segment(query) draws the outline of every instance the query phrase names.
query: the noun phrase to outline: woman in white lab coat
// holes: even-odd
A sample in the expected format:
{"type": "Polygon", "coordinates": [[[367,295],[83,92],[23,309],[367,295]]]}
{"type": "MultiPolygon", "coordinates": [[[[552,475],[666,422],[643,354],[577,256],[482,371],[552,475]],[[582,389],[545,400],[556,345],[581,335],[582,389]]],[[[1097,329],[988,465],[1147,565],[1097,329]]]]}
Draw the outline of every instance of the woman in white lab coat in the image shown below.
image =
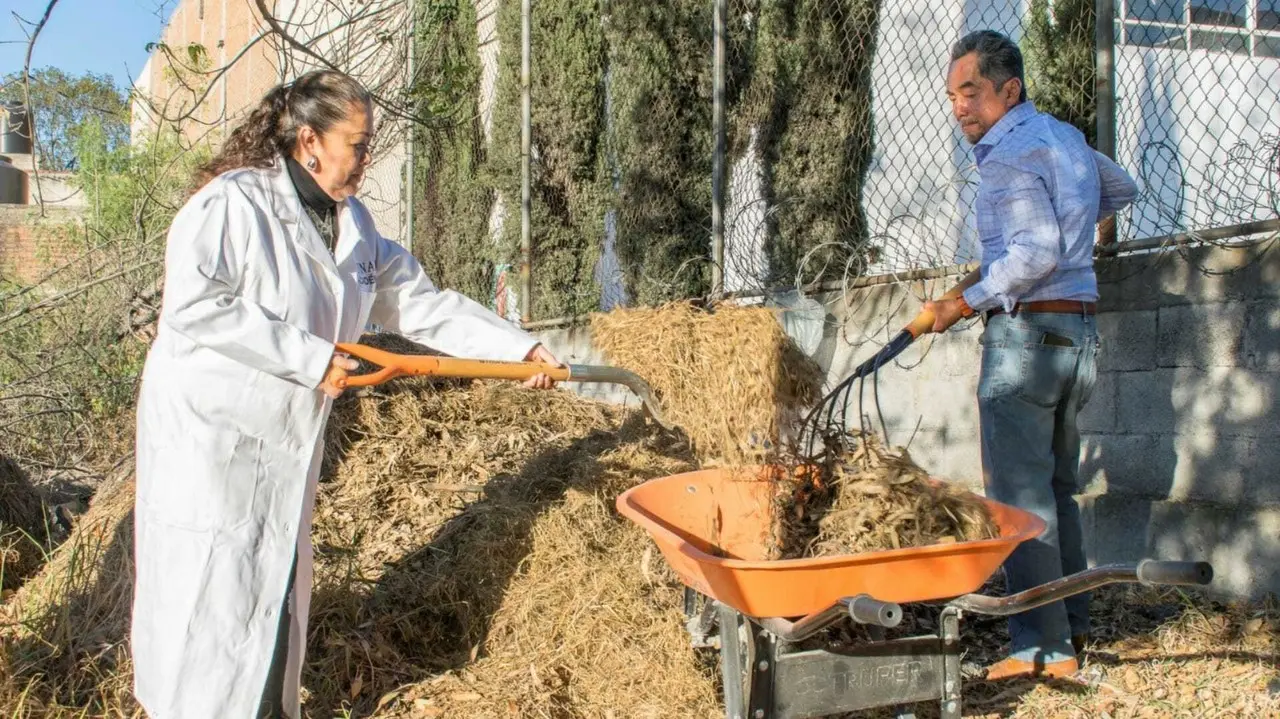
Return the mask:
{"type": "MultiPolygon", "coordinates": [[[[297,717],[312,573],[310,530],[326,420],[339,391],[334,381],[357,364],[335,353],[335,342],[356,341],[369,322],[451,355],[481,359],[557,361],[530,336],[457,292],[437,290],[409,252],[378,234],[368,210],[354,197],[369,161],[372,111],[369,95],[356,81],[337,72],[319,71],[271,90],[198,178],[201,186],[176,216],[168,237],[163,303],[158,332],[143,373],[137,423],[136,578],[132,631],[136,697],[154,719],[297,717]]],[[[540,374],[526,384],[547,389],[553,382],[540,374]]]]}

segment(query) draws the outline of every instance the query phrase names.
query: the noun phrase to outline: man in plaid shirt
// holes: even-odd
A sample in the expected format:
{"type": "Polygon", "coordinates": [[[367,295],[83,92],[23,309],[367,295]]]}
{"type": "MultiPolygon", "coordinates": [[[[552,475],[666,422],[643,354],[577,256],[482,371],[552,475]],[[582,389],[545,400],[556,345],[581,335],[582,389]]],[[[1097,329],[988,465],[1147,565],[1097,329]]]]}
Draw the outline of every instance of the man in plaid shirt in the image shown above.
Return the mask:
{"type": "MultiPolygon", "coordinates": [[[[1098,342],[1095,317],[1098,288],[1093,266],[1094,225],[1133,202],[1136,184],[1119,166],[1090,148],[1079,130],[1037,110],[1026,98],[1022,54],[1010,39],[992,31],[979,31],[963,37],[953,48],[946,90],[963,136],[973,145],[980,177],[976,209],[982,256],[980,272],[966,279],[962,297],[926,304],[936,315],[934,331],[943,331],[963,317],[981,314],[986,324],[978,390],[985,489],[991,498],[1030,511],[1046,521],[1046,530],[1038,539],[1022,543],[1004,564],[1010,594],[1086,569],[1081,522],[1076,500],[1080,445],[1076,419],[1095,385],[1098,342]]],[[[1077,657],[1088,638],[1088,593],[1010,617],[1011,653],[986,671],[988,680],[1025,676],[1068,676],[1079,670],[1077,657]]]]}

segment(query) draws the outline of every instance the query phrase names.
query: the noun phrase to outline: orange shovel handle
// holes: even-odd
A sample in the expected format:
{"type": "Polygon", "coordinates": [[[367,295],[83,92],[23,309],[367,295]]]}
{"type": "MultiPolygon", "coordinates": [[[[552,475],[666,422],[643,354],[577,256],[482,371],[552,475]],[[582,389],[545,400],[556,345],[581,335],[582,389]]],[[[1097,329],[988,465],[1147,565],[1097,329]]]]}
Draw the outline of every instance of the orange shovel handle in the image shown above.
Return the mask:
{"type": "Polygon", "coordinates": [[[655,421],[670,429],[671,425],[664,420],[647,383],[636,374],[621,368],[593,365],[571,365],[559,366],[530,362],[508,362],[397,354],[365,345],[353,343],[338,343],[335,350],[359,358],[382,367],[378,371],[361,375],[348,375],[335,380],[334,384],[340,389],[375,385],[397,377],[408,375],[474,379],[499,379],[524,381],[543,373],[556,382],[570,381],[618,384],[627,387],[640,399],[644,408],[655,421]]]}
{"type": "Polygon", "coordinates": [[[361,375],[349,375],[334,382],[340,388],[368,386],[376,385],[394,378],[409,375],[455,378],[496,379],[525,381],[539,374],[545,374],[555,381],[566,381],[571,377],[569,368],[531,362],[508,362],[397,354],[360,344],[340,343],[336,345],[337,351],[361,358],[383,367],[379,371],[361,375]]]}

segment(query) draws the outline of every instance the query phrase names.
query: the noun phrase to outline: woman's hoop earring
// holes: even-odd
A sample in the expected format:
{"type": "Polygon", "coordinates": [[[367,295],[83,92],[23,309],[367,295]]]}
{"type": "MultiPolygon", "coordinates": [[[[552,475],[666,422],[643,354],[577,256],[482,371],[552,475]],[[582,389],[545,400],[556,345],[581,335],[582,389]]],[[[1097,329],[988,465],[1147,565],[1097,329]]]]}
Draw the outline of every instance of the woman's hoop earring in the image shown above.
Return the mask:
{"type": "Polygon", "coordinates": [[[311,156],[306,163],[307,168],[315,172],[317,165],[317,160],[315,156],[311,156]]]}

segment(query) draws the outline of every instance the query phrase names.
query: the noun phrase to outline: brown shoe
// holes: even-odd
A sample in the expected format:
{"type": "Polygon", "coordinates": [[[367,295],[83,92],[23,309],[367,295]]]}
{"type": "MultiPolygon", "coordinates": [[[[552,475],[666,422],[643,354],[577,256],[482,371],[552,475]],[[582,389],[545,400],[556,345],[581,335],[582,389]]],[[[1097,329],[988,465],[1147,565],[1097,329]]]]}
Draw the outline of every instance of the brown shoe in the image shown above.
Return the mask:
{"type": "Polygon", "coordinates": [[[1021,660],[1010,657],[992,665],[986,670],[985,681],[997,681],[1015,678],[1064,678],[1075,674],[1079,669],[1078,661],[1074,658],[1055,662],[1045,663],[1041,661],[1029,661],[1021,660]]]}
{"type": "Polygon", "coordinates": [[[1077,657],[1080,657],[1088,646],[1090,638],[1088,634],[1071,635],[1071,643],[1077,657]]]}

